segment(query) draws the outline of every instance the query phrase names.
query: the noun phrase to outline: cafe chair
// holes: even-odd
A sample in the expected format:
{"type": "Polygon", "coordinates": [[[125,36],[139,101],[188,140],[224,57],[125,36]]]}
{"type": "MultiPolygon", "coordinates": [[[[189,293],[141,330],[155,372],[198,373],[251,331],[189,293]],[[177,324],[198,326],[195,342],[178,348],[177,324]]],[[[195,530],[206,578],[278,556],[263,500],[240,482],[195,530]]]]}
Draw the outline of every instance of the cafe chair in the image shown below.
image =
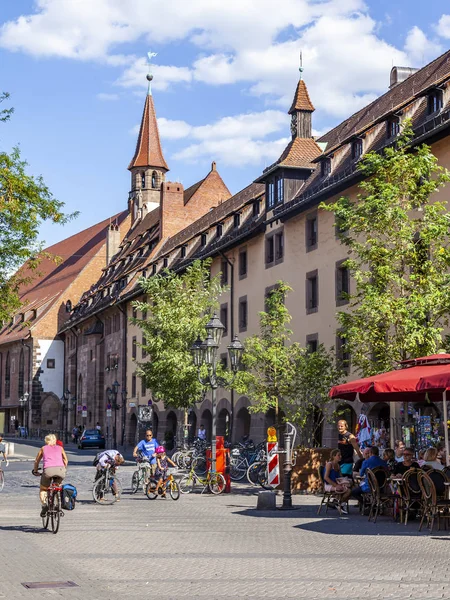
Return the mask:
{"type": "Polygon", "coordinates": [[[435,485],[428,473],[421,471],[418,475],[418,480],[422,492],[423,506],[422,516],[419,528],[420,532],[425,518],[427,519],[427,525],[430,529],[430,533],[432,533],[435,520],[437,516],[438,524],[438,529],[440,529],[440,522],[441,518],[444,519],[445,525],[450,516],[450,500],[438,498],[435,485]]]}
{"type": "Polygon", "coordinates": [[[349,505],[347,500],[345,503],[342,502],[342,494],[337,492],[325,490],[325,482],[324,478],[325,472],[325,466],[319,466],[318,471],[318,475],[321,483],[322,489],[323,494],[321,502],[318,508],[317,514],[320,514],[323,505],[325,504],[327,513],[330,505],[335,506],[339,512],[339,515],[341,515],[343,503],[344,504],[346,505],[347,514],[349,511],[349,505]]]}
{"type": "Polygon", "coordinates": [[[420,469],[412,468],[404,473],[402,482],[399,487],[399,491],[403,499],[403,504],[404,524],[407,525],[409,516],[414,518],[418,511],[423,511],[423,495],[419,483],[418,476],[420,469]]]}
{"type": "Polygon", "coordinates": [[[371,521],[373,516],[374,521],[372,522],[376,523],[378,515],[385,507],[389,505],[394,506],[394,501],[399,497],[390,491],[382,491],[378,483],[377,476],[370,468],[366,470],[368,484],[370,488],[372,500],[369,517],[369,521],[371,521]]]}

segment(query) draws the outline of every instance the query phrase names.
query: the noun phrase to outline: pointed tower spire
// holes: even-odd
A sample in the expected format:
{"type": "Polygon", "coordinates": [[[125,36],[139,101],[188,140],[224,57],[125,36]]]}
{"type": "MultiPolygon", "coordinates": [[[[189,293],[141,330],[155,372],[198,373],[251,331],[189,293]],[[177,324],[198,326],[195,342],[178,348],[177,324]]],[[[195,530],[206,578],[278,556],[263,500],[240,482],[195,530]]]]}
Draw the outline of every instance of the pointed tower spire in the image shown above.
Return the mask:
{"type": "Polygon", "coordinates": [[[300,65],[299,69],[300,75],[293,101],[288,112],[291,116],[291,128],[292,140],[297,137],[304,138],[310,138],[312,134],[312,113],[315,109],[310,99],[307,87],[302,77],[303,70],[302,61],[302,53],[300,53],[300,65]]]}
{"type": "Polygon", "coordinates": [[[135,151],[134,155],[128,167],[131,172],[132,181],[130,199],[133,212],[133,221],[159,205],[161,185],[165,178],[165,174],[169,169],[164,157],[161,145],[151,87],[153,76],[150,72],[150,61],[157,53],[148,52],[149,68],[147,79],[149,83],[135,151]]]}

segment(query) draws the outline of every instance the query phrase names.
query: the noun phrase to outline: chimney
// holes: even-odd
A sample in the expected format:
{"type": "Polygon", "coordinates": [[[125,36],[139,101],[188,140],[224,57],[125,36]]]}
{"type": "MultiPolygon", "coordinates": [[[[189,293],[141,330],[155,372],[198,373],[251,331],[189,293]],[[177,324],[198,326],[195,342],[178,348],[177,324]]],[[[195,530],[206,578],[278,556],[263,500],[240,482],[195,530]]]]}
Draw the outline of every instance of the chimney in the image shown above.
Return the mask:
{"type": "Polygon", "coordinates": [[[397,85],[401,83],[413,74],[419,70],[418,68],[404,67],[395,66],[391,68],[390,77],[390,84],[389,89],[391,89],[397,85]]]}
{"type": "Polygon", "coordinates": [[[164,240],[174,235],[183,229],[189,224],[184,203],[184,189],[182,184],[177,182],[164,182],[161,186],[160,217],[161,240],[164,240]]]}
{"type": "Polygon", "coordinates": [[[118,224],[111,223],[108,228],[106,239],[106,265],[109,265],[113,257],[118,251],[120,243],[120,232],[118,224]]]}

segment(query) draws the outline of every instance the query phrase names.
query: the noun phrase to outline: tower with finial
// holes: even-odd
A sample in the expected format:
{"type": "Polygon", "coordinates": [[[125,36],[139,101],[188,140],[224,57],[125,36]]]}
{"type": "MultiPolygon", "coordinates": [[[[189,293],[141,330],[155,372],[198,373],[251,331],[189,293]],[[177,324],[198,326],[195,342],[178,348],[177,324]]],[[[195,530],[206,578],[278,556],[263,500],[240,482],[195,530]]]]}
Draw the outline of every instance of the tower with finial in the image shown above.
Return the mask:
{"type": "Polygon", "coordinates": [[[311,102],[307,88],[302,76],[304,70],[302,62],[302,52],[300,52],[300,64],[299,69],[300,75],[293,101],[291,106],[288,112],[291,116],[291,133],[293,141],[296,137],[305,138],[310,138],[312,135],[312,114],[315,109],[311,102]]]}
{"type": "Polygon", "coordinates": [[[149,51],[148,56],[149,69],[146,77],[149,83],[134,156],[128,167],[131,173],[131,190],[129,196],[129,204],[133,223],[158,206],[160,202],[160,195],[161,185],[165,179],[165,174],[169,169],[163,155],[160,140],[151,86],[153,78],[151,71],[151,61],[157,54],[149,51]]]}

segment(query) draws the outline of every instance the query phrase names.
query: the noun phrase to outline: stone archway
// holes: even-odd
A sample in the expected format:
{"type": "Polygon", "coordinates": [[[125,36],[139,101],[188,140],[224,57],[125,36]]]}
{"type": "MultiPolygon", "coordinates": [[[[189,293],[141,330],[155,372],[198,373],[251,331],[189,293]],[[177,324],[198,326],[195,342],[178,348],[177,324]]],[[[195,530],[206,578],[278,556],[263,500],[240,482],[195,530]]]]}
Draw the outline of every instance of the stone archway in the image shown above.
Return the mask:
{"type": "Polygon", "coordinates": [[[209,442],[211,440],[212,430],[212,415],[210,410],[208,409],[204,409],[201,415],[200,424],[204,424],[206,431],[206,438],[209,442]]]}
{"type": "Polygon", "coordinates": [[[226,408],[222,408],[218,413],[217,422],[217,436],[224,436],[225,440],[227,440],[229,436],[230,420],[230,413],[226,408]]]}
{"type": "Polygon", "coordinates": [[[62,429],[62,425],[61,421],[62,417],[61,403],[56,395],[52,393],[44,393],[42,396],[41,408],[40,429],[56,431],[62,429]]]}
{"type": "Polygon", "coordinates": [[[241,440],[244,436],[248,436],[250,434],[251,422],[251,416],[249,412],[248,407],[244,406],[239,409],[236,415],[235,432],[236,440],[241,440]]]}
{"type": "Polygon", "coordinates": [[[193,442],[197,435],[197,416],[195,412],[195,410],[191,409],[188,416],[188,426],[189,424],[188,433],[188,438],[189,444],[193,442]]]}
{"type": "Polygon", "coordinates": [[[174,411],[170,411],[167,415],[166,420],[166,430],[164,435],[164,439],[165,445],[169,451],[174,448],[174,439],[176,435],[177,429],[177,417],[174,411]]]}
{"type": "Polygon", "coordinates": [[[129,420],[128,431],[128,443],[134,446],[138,443],[138,422],[137,417],[135,413],[132,413],[129,420]]]}

